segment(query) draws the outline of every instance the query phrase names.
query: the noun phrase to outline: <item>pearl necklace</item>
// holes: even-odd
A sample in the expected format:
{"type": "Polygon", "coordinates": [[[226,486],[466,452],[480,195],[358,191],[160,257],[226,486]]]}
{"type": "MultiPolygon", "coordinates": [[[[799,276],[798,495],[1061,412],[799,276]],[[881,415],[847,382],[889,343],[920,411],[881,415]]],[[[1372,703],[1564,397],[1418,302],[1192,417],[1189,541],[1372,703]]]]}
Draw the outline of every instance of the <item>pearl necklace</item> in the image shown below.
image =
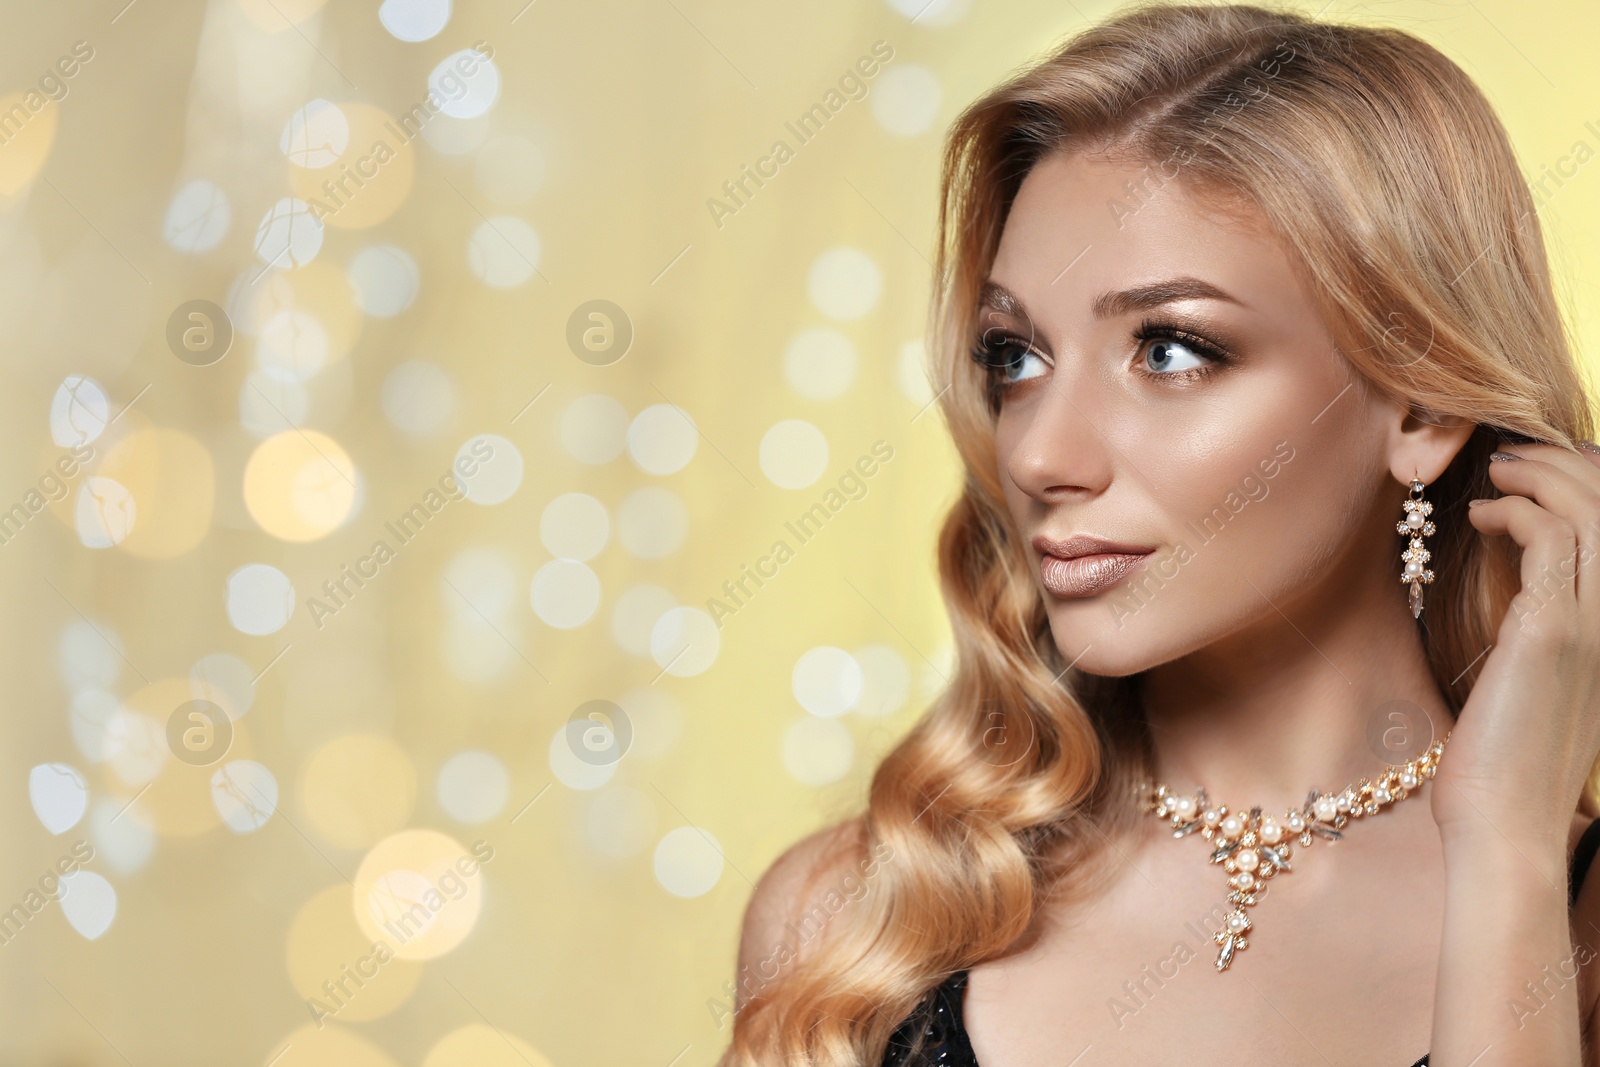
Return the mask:
{"type": "Polygon", "coordinates": [[[1211,806],[1203,788],[1190,795],[1181,795],[1145,779],[1138,787],[1140,808],[1170,822],[1176,839],[1198,830],[1203,837],[1217,843],[1209,862],[1222,864],[1228,873],[1229,901],[1235,906],[1213,938],[1220,947],[1215,965],[1218,972],[1227,970],[1236,952],[1248,947],[1247,933],[1253,925],[1245,909],[1265,898],[1269,879],[1292,870],[1290,838],[1297,836],[1301,847],[1309,847],[1317,836],[1336,842],[1350,818],[1376,814],[1384,806],[1406,798],[1434,775],[1449,733],[1420,756],[1402,765],[1389,765],[1374,781],[1364,777],[1337,793],[1324,793],[1312,788],[1301,811],[1288,810],[1281,821],[1261,814],[1260,806],[1252,806],[1246,814],[1230,813],[1226,805],[1211,806]]]}

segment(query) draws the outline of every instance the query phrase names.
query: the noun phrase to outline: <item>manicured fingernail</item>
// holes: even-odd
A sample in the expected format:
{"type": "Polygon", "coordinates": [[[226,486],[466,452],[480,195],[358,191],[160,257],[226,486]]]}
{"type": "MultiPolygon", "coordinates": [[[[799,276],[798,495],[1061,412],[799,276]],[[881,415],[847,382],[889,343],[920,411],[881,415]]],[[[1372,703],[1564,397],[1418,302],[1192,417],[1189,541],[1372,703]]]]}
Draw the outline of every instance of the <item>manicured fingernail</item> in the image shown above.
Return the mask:
{"type": "Polygon", "coordinates": [[[1490,502],[1490,498],[1479,498],[1477,499],[1473,499],[1469,501],[1469,508],[1478,506],[1490,502]]]}
{"type": "Polygon", "coordinates": [[[1514,454],[1498,451],[1494,451],[1489,458],[1491,462],[1501,462],[1517,460],[1521,460],[1524,458],[1514,454]]]}
{"type": "Polygon", "coordinates": [[[1577,447],[1585,451],[1595,454],[1600,455],[1600,445],[1593,441],[1587,440],[1581,440],[1577,442],[1577,447]]]}

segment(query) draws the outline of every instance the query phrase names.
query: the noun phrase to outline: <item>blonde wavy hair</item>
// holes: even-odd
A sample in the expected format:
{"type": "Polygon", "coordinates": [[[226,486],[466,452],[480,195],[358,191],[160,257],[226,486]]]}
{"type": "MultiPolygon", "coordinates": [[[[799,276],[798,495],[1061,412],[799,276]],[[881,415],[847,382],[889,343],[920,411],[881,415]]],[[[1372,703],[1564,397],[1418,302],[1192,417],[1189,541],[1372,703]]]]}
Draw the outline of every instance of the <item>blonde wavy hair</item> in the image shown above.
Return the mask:
{"type": "Polygon", "coordinates": [[[874,773],[867,809],[829,863],[883,855],[872,890],[840,913],[813,954],[798,961],[738,1012],[724,1066],[876,1067],[897,1024],[949,973],[999,955],[1020,941],[1046,898],[1083,891],[1097,853],[1139,816],[1122,798],[1149,769],[1149,738],[1137,704],[1137,678],[1100,678],[1067,668],[1053,643],[1043,602],[1002,495],[987,377],[970,357],[979,298],[1012,201],[1031,166],[1053,151],[1080,149],[1147,163],[1162,177],[1263,215],[1299,263],[1322,316],[1363,385],[1437,416],[1461,416],[1478,426],[1429,494],[1440,514],[1437,575],[1420,635],[1438,688],[1457,713],[1519,585],[1520,554],[1507,538],[1483,539],[1464,518],[1467,499],[1499,495],[1486,472],[1497,439],[1572,444],[1593,434],[1592,413],[1551,282],[1538,216],[1505,131],[1483,94],[1460,68],[1424,40],[1395,29],[1333,24],[1258,6],[1140,3],[1081,33],[966,108],[950,129],[943,163],[932,323],[934,386],[966,471],[964,490],[945,518],[937,548],[942,590],[954,633],[957,666],[947,688],[874,773]]]}

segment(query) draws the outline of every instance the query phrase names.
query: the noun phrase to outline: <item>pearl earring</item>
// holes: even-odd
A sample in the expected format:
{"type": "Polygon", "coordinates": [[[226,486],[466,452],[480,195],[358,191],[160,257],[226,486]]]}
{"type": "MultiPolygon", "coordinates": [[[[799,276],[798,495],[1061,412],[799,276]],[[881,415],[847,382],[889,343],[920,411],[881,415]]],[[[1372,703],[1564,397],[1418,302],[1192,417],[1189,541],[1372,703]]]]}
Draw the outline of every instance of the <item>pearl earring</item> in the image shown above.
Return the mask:
{"type": "Polygon", "coordinates": [[[1422,538],[1436,532],[1435,524],[1427,519],[1433,509],[1432,503],[1422,498],[1424,483],[1415,477],[1410,484],[1410,494],[1403,504],[1405,516],[1396,526],[1397,533],[1410,535],[1409,545],[1401,554],[1404,565],[1400,580],[1410,584],[1409,605],[1414,618],[1420,618],[1423,608],[1422,584],[1434,582],[1434,572],[1425,566],[1432,554],[1424,545],[1422,538]]]}

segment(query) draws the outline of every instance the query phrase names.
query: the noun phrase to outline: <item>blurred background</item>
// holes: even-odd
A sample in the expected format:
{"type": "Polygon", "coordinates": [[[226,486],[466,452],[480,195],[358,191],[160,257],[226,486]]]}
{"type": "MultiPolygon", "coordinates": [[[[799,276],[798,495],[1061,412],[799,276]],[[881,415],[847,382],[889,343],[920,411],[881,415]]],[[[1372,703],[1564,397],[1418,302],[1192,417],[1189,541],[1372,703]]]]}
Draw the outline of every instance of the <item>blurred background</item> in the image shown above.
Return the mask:
{"type": "MultiPolygon", "coordinates": [[[[100,0],[11,7],[0,43],[0,374],[0,665],[7,697],[0,757],[0,1063],[66,1065],[705,1067],[726,1046],[738,925],[754,881],[789,843],[860,806],[873,766],[941,688],[951,656],[931,550],[960,477],[922,366],[940,135],[964,102],[1114,5],[1090,0],[860,0],[811,4],[398,0],[100,0]]],[[[1594,352],[1600,257],[1600,72],[1590,56],[1600,12],[1584,0],[1316,3],[1305,10],[1412,30],[1464,65],[1501,109],[1540,204],[1563,298],[1585,352],[1594,352]]]]}

